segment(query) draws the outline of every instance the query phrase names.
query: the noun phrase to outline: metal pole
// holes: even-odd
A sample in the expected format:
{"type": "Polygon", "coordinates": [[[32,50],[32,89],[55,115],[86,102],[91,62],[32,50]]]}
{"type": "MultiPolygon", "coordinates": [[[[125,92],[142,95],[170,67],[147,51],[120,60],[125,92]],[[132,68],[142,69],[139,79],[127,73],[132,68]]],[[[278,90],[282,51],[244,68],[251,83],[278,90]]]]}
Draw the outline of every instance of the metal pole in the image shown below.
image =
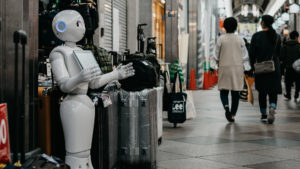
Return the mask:
{"type": "Polygon", "coordinates": [[[297,31],[297,14],[295,12],[294,17],[294,31],[297,31]]]}

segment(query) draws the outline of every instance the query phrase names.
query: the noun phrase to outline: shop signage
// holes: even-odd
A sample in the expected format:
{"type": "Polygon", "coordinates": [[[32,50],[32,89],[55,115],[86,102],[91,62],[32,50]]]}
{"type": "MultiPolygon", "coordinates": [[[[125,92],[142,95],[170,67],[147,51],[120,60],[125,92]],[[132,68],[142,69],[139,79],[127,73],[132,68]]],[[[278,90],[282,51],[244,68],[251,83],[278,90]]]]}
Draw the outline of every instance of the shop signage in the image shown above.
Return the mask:
{"type": "Polygon", "coordinates": [[[7,104],[0,104],[0,163],[9,163],[11,159],[10,158],[10,153],[9,136],[8,124],[7,109],[7,104]]]}

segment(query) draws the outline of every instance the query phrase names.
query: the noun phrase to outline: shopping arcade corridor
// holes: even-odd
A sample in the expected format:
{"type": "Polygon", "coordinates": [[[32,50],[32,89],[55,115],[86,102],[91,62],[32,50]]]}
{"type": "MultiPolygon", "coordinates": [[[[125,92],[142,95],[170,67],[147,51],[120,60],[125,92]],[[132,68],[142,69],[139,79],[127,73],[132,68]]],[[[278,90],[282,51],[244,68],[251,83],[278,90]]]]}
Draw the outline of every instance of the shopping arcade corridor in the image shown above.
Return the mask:
{"type": "Polygon", "coordinates": [[[158,152],[158,169],[217,169],[221,168],[232,169],[245,169],[249,168],[258,169],[300,169],[300,104],[297,104],[293,101],[288,102],[284,100],[283,94],[279,96],[277,113],[275,123],[272,125],[261,123],[258,105],[257,92],[254,90],[255,99],[254,107],[249,103],[240,102],[240,104],[235,123],[231,124],[226,121],[217,89],[211,90],[203,90],[193,92],[194,100],[197,113],[197,117],[193,120],[189,120],[174,130],[172,123],[164,122],[163,141],[158,152]]]}

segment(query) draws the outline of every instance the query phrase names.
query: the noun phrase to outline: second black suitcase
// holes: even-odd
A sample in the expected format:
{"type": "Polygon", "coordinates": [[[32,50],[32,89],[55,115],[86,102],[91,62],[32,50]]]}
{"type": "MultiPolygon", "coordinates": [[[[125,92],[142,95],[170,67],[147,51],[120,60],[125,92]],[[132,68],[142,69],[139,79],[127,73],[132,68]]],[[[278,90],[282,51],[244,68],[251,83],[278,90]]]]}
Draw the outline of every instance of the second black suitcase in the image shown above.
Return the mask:
{"type": "Polygon", "coordinates": [[[112,83],[112,84],[107,85],[105,89],[100,93],[94,93],[94,98],[101,94],[108,94],[113,104],[106,108],[104,108],[103,104],[101,99],[98,100],[98,105],[94,108],[96,109],[94,131],[92,144],[91,155],[94,168],[101,169],[113,169],[117,168],[118,156],[117,157],[118,151],[118,99],[119,91],[116,84],[112,83]]]}

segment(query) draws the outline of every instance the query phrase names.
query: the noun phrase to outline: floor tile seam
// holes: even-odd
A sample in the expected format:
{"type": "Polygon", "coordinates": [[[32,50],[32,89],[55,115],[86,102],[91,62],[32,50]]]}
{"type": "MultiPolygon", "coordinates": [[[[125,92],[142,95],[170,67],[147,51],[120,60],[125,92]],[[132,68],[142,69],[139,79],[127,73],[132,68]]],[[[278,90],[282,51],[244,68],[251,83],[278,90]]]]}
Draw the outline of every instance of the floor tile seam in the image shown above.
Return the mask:
{"type": "MultiPolygon", "coordinates": [[[[225,144],[235,142],[235,141],[228,140],[230,141],[226,143],[212,144],[202,144],[190,143],[179,141],[174,140],[172,139],[168,139],[169,141],[181,143],[193,145],[195,145],[199,147],[207,146],[210,145],[214,145],[225,144]]],[[[192,137],[183,137],[186,138],[194,138],[192,137]]],[[[202,136],[198,136],[198,137],[202,137],[202,136]]],[[[227,140],[229,139],[225,139],[223,140],[227,140]]],[[[203,137],[207,137],[205,136],[203,136],[203,137]]],[[[182,139],[184,138],[179,138],[182,139]]]]}
{"type": "MultiPolygon", "coordinates": [[[[271,137],[267,138],[263,138],[255,140],[249,140],[245,142],[248,142],[262,140],[276,140],[289,141],[300,142],[300,138],[299,140],[297,139],[290,139],[282,137],[271,137]]],[[[256,144],[255,142],[254,144],[256,144]]]]}
{"type": "MultiPolygon", "coordinates": [[[[277,162],[286,161],[290,161],[288,160],[283,159],[279,159],[277,160],[266,162],[264,162],[252,164],[249,165],[256,165],[267,163],[277,162]]],[[[235,165],[237,167],[247,167],[248,165],[240,165],[227,162],[222,161],[222,163],[229,165],[235,165]]],[[[216,162],[221,163],[215,160],[203,158],[201,158],[199,159],[208,160],[214,162],[216,162]]],[[[263,157],[264,156],[258,155],[259,156],[263,157]]]]}
{"type": "MultiPolygon", "coordinates": [[[[242,143],[251,144],[257,146],[261,146],[262,144],[249,142],[249,141],[253,141],[254,140],[242,141],[231,141],[226,143],[212,144],[201,144],[201,145],[194,143],[189,143],[177,141],[171,140],[170,141],[181,143],[187,144],[189,145],[193,145],[199,147],[199,148],[207,146],[211,146],[215,145],[215,146],[224,144],[237,143],[242,143]]],[[[263,145],[265,146],[263,149],[260,147],[258,149],[263,150],[265,149],[278,148],[278,147],[267,145],[263,145]]],[[[252,149],[255,150],[256,150],[256,149],[252,149]]],[[[281,146],[280,148],[282,148],[281,146]]]]}
{"type": "MultiPolygon", "coordinates": [[[[250,151],[256,151],[259,149],[255,150],[254,148],[253,150],[246,150],[231,152],[226,152],[228,153],[224,152],[226,153],[212,154],[208,155],[196,156],[197,158],[208,157],[214,156],[227,155],[231,154],[244,153],[246,154],[250,151]]],[[[265,149],[260,149],[258,150],[267,150],[265,149]]],[[[255,154],[250,154],[253,155],[255,154]]],[[[258,155],[261,156],[263,155],[258,155]]],[[[256,153],[255,155],[257,155],[256,153]]]]}
{"type": "MultiPolygon", "coordinates": [[[[215,161],[210,159],[206,159],[202,158],[193,157],[191,158],[182,158],[185,159],[198,159],[208,161],[219,164],[224,164],[234,166],[229,168],[232,168],[241,167],[241,166],[234,164],[230,164],[228,163],[215,161]]],[[[167,160],[162,162],[165,162],[175,161],[177,159],[173,160],[167,160]]],[[[226,169],[224,168],[219,168],[222,169],[226,169]]],[[[180,160],[182,160],[181,158],[180,160]]],[[[159,167],[159,164],[158,165],[159,167]]]]}
{"type": "Polygon", "coordinates": [[[161,166],[158,164],[157,165],[157,169],[168,169],[161,166]]]}
{"type": "Polygon", "coordinates": [[[226,143],[212,144],[203,144],[189,143],[185,142],[177,141],[172,140],[172,141],[182,143],[194,145],[201,147],[206,146],[216,145],[223,144],[232,143],[236,141],[230,141],[226,143]]]}
{"type": "MultiPolygon", "coordinates": [[[[254,144],[267,146],[275,148],[286,148],[299,147],[300,145],[279,145],[277,146],[265,144],[256,143],[252,143],[250,139],[249,144],[254,144]]],[[[290,140],[288,141],[291,141],[300,142],[300,141],[290,140]]],[[[257,140],[252,140],[255,141],[257,140]]]]}
{"type": "MultiPolygon", "coordinates": [[[[216,137],[210,136],[192,136],[194,137],[189,137],[175,138],[178,139],[184,139],[193,138],[202,137],[206,137],[214,139],[219,139],[228,140],[228,139],[216,137]]],[[[173,142],[173,139],[172,140],[173,142]]]]}
{"type": "MultiPolygon", "coordinates": [[[[233,166],[235,166],[231,168],[242,167],[241,165],[233,164],[227,162],[223,162],[222,160],[222,162],[209,159],[201,158],[197,158],[200,159],[210,161],[216,163],[229,165],[233,166]]],[[[225,169],[225,168],[224,167],[224,169],[225,169]]]]}
{"type": "Polygon", "coordinates": [[[259,154],[254,152],[258,152],[256,151],[249,151],[248,153],[253,155],[257,155],[270,157],[273,158],[278,158],[284,160],[297,160],[297,158],[286,158],[288,157],[284,158],[280,157],[281,158],[278,157],[265,154],[259,154]]]}
{"type": "MultiPolygon", "coordinates": [[[[295,161],[297,160],[277,160],[279,161],[274,161],[261,163],[255,164],[244,165],[241,167],[246,167],[246,168],[251,166],[254,165],[259,165],[268,163],[272,163],[276,162],[276,163],[280,162],[289,161],[295,161]]],[[[297,161],[297,162],[298,162],[298,161],[297,161]]],[[[299,162],[300,162],[300,161],[299,161],[299,162]]]]}
{"type": "MultiPolygon", "coordinates": [[[[185,156],[190,158],[194,158],[194,156],[184,155],[186,154],[180,154],[176,153],[163,150],[159,150],[159,151],[167,153],[176,155],[185,156]]],[[[187,158],[178,158],[181,159],[189,159],[187,158]]]]}
{"type": "MultiPolygon", "coordinates": [[[[185,158],[173,159],[162,161],[161,161],[157,163],[164,162],[169,162],[179,160],[193,159],[197,159],[206,160],[208,159],[204,159],[195,157],[187,156],[190,158],[185,158]]],[[[207,160],[210,161],[212,160],[207,160]]]]}

